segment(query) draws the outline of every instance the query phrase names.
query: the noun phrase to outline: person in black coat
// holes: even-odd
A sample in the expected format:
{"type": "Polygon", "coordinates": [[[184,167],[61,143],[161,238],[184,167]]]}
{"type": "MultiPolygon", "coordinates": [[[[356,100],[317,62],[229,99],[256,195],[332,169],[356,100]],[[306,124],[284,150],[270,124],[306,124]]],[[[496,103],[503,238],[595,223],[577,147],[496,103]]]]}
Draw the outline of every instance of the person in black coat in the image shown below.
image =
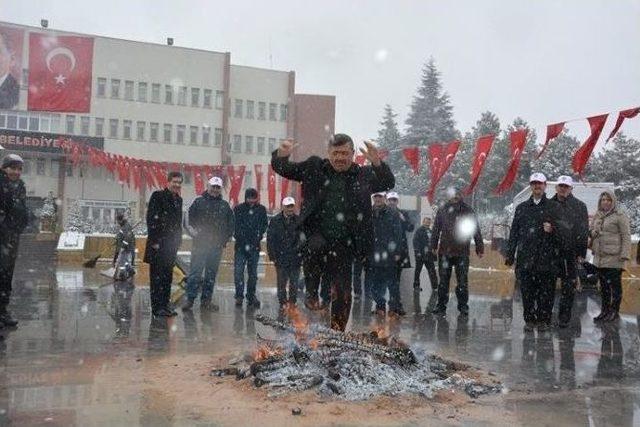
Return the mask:
{"type": "Polygon", "coordinates": [[[560,223],[568,237],[563,248],[563,258],[560,273],[562,287],[559,305],[558,323],[561,328],[567,327],[570,323],[577,279],[577,264],[583,262],[586,256],[589,231],[589,220],[587,206],[572,194],[573,182],[572,177],[563,175],[558,178],[556,189],[556,194],[552,197],[553,201],[557,202],[562,212],[562,218],[560,223]]]}
{"type": "Polygon", "coordinates": [[[306,285],[306,306],[311,309],[319,309],[318,292],[321,277],[331,285],[331,327],[344,331],[349,318],[352,291],[351,272],[354,258],[365,259],[373,250],[373,228],[371,212],[371,193],[390,190],[395,184],[395,179],[388,165],[381,161],[377,150],[371,143],[366,143],[367,149],[361,149],[370,162],[372,166],[359,166],[353,162],[355,152],[353,140],[346,134],[336,134],[329,140],[328,159],[313,156],[299,163],[288,160],[295,143],[286,139],[272,155],[271,164],[276,173],[288,179],[302,183],[303,201],[300,214],[299,225],[304,237],[303,266],[306,285]]]}
{"type": "Polygon", "coordinates": [[[546,330],[550,327],[554,299],[555,283],[560,270],[563,239],[563,231],[560,224],[562,217],[561,209],[556,202],[547,198],[545,193],[546,187],[546,177],[541,173],[535,173],[530,176],[531,197],[516,207],[508,241],[505,265],[510,266],[515,263],[515,273],[521,289],[525,327],[526,332],[532,331],[535,326],[540,330],[546,330]]]}
{"type": "Polygon", "coordinates": [[[18,323],[10,314],[7,308],[9,304],[12,287],[13,274],[18,252],[20,235],[28,223],[28,211],[26,205],[26,191],[24,183],[20,178],[24,162],[21,157],[15,154],[10,154],[3,158],[0,174],[0,327],[15,327],[18,323]]]}
{"type": "Polygon", "coordinates": [[[244,277],[246,265],[247,275],[246,298],[248,307],[259,308],[261,303],[256,297],[257,272],[260,250],[260,243],[267,228],[268,222],[266,208],[258,202],[258,192],[251,187],[245,190],[245,202],[234,207],[235,225],[234,274],[236,306],[241,306],[243,301],[245,289],[244,277]]]}
{"type": "Polygon", "coordinates": [[[425,267],[428,273],[432,290],[438,290],[438,279],[435,266],[435,256],[431,249],[432,230],[431,229],[431,217],[425,217],[421,226],[415,231],[413,239],[413,246],[415,257],[415,261],[416,265],[414,275],[414,282],[413,284],[414,290],[421,290],[420,281],[420,276],[423,266],[425,267]]]}
{"type": "Polygon", "coordinates": [[[287,304],[295,305],[297,301],[297,285],[299,280],[301,263],[300,246],[300,233],[297,228],[298,215],[295,214],[295,199],[291,197],[284,197],[282,204],[283,208],[281,212],[270,220],[267,232],[267,250],[269,258],[275,264],[277,276],[277,296],[281,309],[287,304]],[[289,285],[287,294],[287,282],[289,285]]]}
{"type": "Polygon", "coordinates": [[[439,282],[438,287],[438,304],[431,312],[440,315],[445,314],[449,300],[449,287],[453,268],[455,268],[457,285],[455,290],[459,313],[465,316],[469,314],[468,300],[469,296],[468,285],[468,278],[470,247],[470,240],[474,240],[476,256],[482,257],[484,253],[484,247],[480,227],[474,210],[463,201],[461,190],[452,189],[449,193],[450,199],[437,212],[431,242],[431,248],[433,253],[438,255],[439,282]]]}
{"type": "Polygon", "coordinates": [[[385,197],[383,193],[376,193],[373,197],[374,203],[372,216],[374,229],[374,237],[373,250],[368,261],[373,286],[372,293],[376,305],[375,313],[380,316],[386,315],[386,304],[385,295],[388,289],[389,295],[389,312],[402,316],[404,312],[400,299],[399,283],[397,279],[397,267],[402,255],[402,248],[400,244],[404,234],[401,217],[397,210],[385,204],[385,197]]]}
{"type": "Polygon", "coordinates": [[[114,278],[117,281],[125,281],[131,279],[135,273],[134,267],[135,259],[135,236],[131,226],[123,213],[116,214],[116,222],[119,228],[116,234],[115,249],[112,265],[115,269],[114,278]]]}
{"type": "Polygon", "coordinates": [[[152,315],[161,317],[174,316],[178,314],[169,307],[170,294],[173,275],[173,269],[182,237],[182,199],[180,194],[183,177],[180,172],[168,172],[168,187],[164,189],[153,192],[148,205],[146,218],[148,233],[144,257],[144,262],[150,264],[150,286],[152,315]]]}
{"type": "Polygon", "coordinates": [[[387,201],[387,205],[398,213],[403,230],[402,239],[400,249],[400,258],[398,262],[396,274],[398,285],[401,281],[401,274],[403,269],[407,268],[411,268],[407,234],[413,232],[415,228],[415,226],[408,211],[399,208],[399,195],[395,192],[390,192],[386,195],[387,201]]]}
{"type": "Polygon", "coordinates": [[[202,289],[200,301],[201,309],[218,311],[219,307],[211,303],[215,282],[222,255],[223,249],[231,238],[234,231],[234,217],[233,212],[228,202],[222,199],[222,192],[223,180],[218,177],[212,177],[208,182],[208,188],[203,194],[195,199],[189,208],[188,215],[188,230],[192,236],[192,250],[190,264],[190,271],[188,279],[186,292],[187,300],[181,309],[188,311],[192,309],[194,302],[198,295],[198,289],[202,289]]]}

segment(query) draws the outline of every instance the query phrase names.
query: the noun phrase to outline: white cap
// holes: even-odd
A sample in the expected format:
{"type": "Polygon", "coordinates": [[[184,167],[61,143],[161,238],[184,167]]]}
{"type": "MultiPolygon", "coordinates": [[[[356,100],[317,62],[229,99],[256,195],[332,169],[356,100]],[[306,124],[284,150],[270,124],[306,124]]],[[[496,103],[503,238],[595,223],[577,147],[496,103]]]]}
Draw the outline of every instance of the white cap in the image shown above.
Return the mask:
{"type": "Polygon", "coordinates": [[[561,175],[557,180],[557,184],[563,184],[568,186],[573,187],[573,180],[571,176],[561,175]]]}
{"type": "Polygon", "coordinates": [[[377,192],[372,194],[373,197],[385,197],[386,193],[384,192],[377,192]]]}
{"type": "Polygon", "coordinates": [[[216,176],[210,178],[208,182],[209,185],[212,186],[216,186],[223,187],[223,182],[221,178],[216,176]]]}
{"type": "Polygon", "coordinates": [[[282,201],[282,205],[284,206],[295,205],[295,199],[292,197],[285,197],[282,201]]]}
{"type": "Polygon", "coordinates": [[[529,183],[536,182],[546,183],[547,179],[545,175],[543,173],[537,172],[535,173],[534,173],[530,176],[529,183]]]}
{"type": "Polygon", "coordinates": [[[399,199],[399,196],[397,192],[388,192],[386,196],[387,200],[392,199],[399,199]]]}

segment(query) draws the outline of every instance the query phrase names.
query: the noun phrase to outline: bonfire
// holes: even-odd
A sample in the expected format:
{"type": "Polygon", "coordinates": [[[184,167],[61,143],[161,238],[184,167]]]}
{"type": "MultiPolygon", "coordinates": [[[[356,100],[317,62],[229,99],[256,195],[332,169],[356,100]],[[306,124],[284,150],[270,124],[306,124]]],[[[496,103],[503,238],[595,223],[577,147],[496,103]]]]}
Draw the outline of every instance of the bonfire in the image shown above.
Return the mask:
{"type": "Polygon", "coordinates": [[[256,336],[257,348],[253,353],[229,361],[229,367],[212,371],[211,376],[233,376],[240,381],[253,381],[254,386],[267,388],[269,396],[274,396],[314,389],[321,395],[347,400],[363,400],[384,395],[414,394],[431,398],[438,390],[451,389],[461,389],[472,397],[501,391],[501,385],[496,380],[486,384],[469,375],[471,367],[459,363],[451,362],[434,355],[426,355],[420,358],[406,345],[380,328],[368,333],[341,332],[316,324],[310,324],[302,312],[293,306],[282,318],[276,319],[260,314],[256,315],[257,322],[275,329],[279,335],[275,339],[256,336]]]}

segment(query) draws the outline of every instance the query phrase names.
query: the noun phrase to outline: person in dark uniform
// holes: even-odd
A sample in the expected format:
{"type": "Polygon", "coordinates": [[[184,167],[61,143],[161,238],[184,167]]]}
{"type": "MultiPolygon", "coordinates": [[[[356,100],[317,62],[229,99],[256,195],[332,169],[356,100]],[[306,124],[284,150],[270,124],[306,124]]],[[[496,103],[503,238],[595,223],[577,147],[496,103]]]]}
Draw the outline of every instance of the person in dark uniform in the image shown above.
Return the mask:
{"type": "Polygon", "coordinates": [[[144,257],[144,262],[150,264],[150,285],[152,314],[156,317],[166,317],[178,315],[169,306],[171,285],[173,276],[173,269],[182,237],[182,199],[180,194],[183,177],[180,172],[173,171],[168,174],[168,186],[164,189],[153,192],[148,205],[146,218],[148,234],[144,257]]]}
{"type": "Polygon", "coordinates": [[[421,226],[415,231],[413,239],[413,245],[416,265],[414,275],[414,282],[413,284],[414,290],[421,291],[420,280],[420,276],[423,266],[427,269],[432,291],[438,289],[438,279],[435,266],[435,262],[436,258],[431,249],[432,230],[431,229],[431,217],[425,217],[421,226]]]}
{"type": "Polygon", "coordinates": [[[24,183],[20,178],[24,162],[20,155],[10,154],[3,158],[0,174],[0,327],[15,327],[18,323],[9,313],[8,308],[12,287],[13,274],[18,252],[20,235],[28,223],[28,211],[26,205],[26,191],[24,183]]]}

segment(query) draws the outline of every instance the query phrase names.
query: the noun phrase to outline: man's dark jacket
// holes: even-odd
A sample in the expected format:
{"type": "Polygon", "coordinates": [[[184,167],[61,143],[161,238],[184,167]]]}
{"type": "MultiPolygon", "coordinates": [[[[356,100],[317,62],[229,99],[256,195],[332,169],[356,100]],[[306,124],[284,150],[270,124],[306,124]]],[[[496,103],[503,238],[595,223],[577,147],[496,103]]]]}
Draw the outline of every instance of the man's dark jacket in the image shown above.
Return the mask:
{"type": "Polygon", "coordinates": [[[418,228],[415,233],[413,237],[413,246],[416,257],[429,258],[434,257],[431,248],[431,241],[433,233],[431,228],[423,225],[418,228]]]}
{"type": "MultiPolygon", "coordinates": [[[[354,163],[345,173],[347,180],[345,199],[349,205],[351,215],[346,216],[356,218],[346,224],[353,239],[354,255],[362,260],[373,251],[373,232],[371,198],[371,194],[392,189],[395,184],[395,179],[388,165],[383,162],[378,166],[360,166],[354,163]]],[[[325,183],[330,182],[330,177],[336,173],[328,160],[313,155],[306,160],[298,163],[289,161],[289,157],[277,157],[277,150],[272,153],[271,164],[275,172],[288,179],[302,183],[303,200],[299,219],[300,229],[304,234],[305,241],[310,242],[326,233],[321,228],[321,214],[320,210],[327,191],[325,183]]]]}
{"type": "Polygon", "coordinates": [[[245,202],[234,207],[233,211],[235,219],[235,248],[243,248],[245,251],[250,250],[259,250],[261,241],[268,225],[268,219],[266,209],[263,205],[257,203],[253,205],[245,202]]]}
{"type": "Polygon", "coordinates": [[[560,226],[564,227],[565,231],[568,235],[568,239],[565,242],[565,254],[567,259],[571,258],[580,257],[585,258],[586,256],[589,231],[589,220],[587,207],[584,203],[571,194],[564,200],[560,201],[557,194],[550,199],[558,203],[562,213],[562,217],[560,226]]]}
{"type": "Polygon", "coordinates": [[[535,271],[556,274],[561,273],[562,259],[563,232],[560,223],[562,216],[561,210],[557,203],[544,195],[537,206],[533,201],[533,197],[521,203],[516,207],[508,241],[506,260],[508,264],[512,264],[515,258],[516,271],[535,271]],[[550,233],[545,233],[543,226],[544,221],[551,223],[554,230],[550,233]]]}
{"type": "Polygon", "coordinates": [[[401,243],[402,239],[405,234],[401,219],[397,211],[386,206],[373,208],[372,216],[374,231],[373,251],[368,261],[370,267],[395,267],[399,264],[395,256],[403,256],[403,251],[401,243]]]}
{"type": "Polygon", "coordinates": [[[267,250],[269,258],[278,266],[287,267],[296,267],[301,265],[300,242],[300,232],[297,228],[299,217],[294,214],[287,218],[282,212],[270,219],[267,234],[267,250]]]}
{"type": "Polygon", "coordinates": [[[28,211],[26,205],[26,191],[24,183],[21,179],[15,181],[11,181],[3,170],[0,170],[0,240],[4,241],[8,241],[15,238],[20,235],[28,223],[28,211]]]}
{"type": "Polygon", "coordinates": [[[188,222],[189,226],[193,231],[193,238],[194,246],[201,248],[223,247],[230,239],[234,232],[234,214],[228,202],[223,200],[221,196],[213,196],[205,191],[203,194],[195,199],[189,208],[188,215],[188,222]]]}
{"type": "Polygon", "coordinates": [[[173,264],[182,238],[182,197],[175,195],[166,187],[164,190],[159,190],[152,193],[148,206],[146,218],[148,232],[148,236],[145,249],[144,262],[149,263],[154,263],[173,264]],[[160,245],[158,249],[151,247],[156,244],[160,245]]]}
{"type": "Polygon", "coordinates": [[[398,264],[399,268],[411,268],[411,263],[409,253],[407,233],[413,232],[415,228],[415,224],[411,220],[409,212],[405,210],[398,209],[398,211],[404,216],[404,220],[401,220],[402,229],[403,229],[402,241],[400,250],[400,254],[401,258],[398,264]]]}
{"type": "Polygon", "coordinates": [[[471,236],[459,236],[460,231],[458,228],[461,220],[469,221],[469,228],[475,227],[473,238],[475,245],[475,250],[478,255],[484,253],[484,246],[480,228],[474,210],[462,200],[454,201],[450,201],[438,209],[434,223],[431,244],[431,250],[437,250],[438,255],[454,257],[469,256],[471,236]]]}

